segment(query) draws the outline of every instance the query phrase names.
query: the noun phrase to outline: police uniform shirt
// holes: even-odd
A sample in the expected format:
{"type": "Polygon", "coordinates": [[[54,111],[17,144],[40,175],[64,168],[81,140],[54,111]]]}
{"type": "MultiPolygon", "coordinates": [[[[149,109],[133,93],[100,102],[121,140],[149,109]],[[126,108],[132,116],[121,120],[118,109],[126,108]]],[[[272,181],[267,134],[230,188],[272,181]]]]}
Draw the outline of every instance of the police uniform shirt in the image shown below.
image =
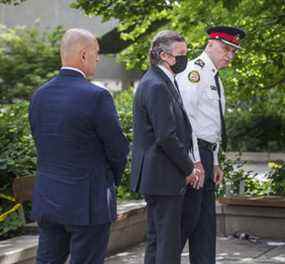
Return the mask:
{"type": "MultiPolygon", "coordinates": [[[[219,97],[215,80],[215,76],[217,73],[217,69],[205,51],[197,58],[188,62],[187,67],[184,71],[176,76],[183,102],[185,108],[192,125],[193,130],[197,138],[205,140],[211,143],[216,143],[217,146],[214,152],[214,165],[218,165],[218,159],[219,143],[221,139],[221,122],[219,108],[219,97]]],[[[221,91],[221,99],[223,114],[225,110],[225,101],[223,85],[219,78],[219,82],[221,91]]],[[[200,161],[199,149],[194,147],[194,154],[196,161],[200,161]]]]}

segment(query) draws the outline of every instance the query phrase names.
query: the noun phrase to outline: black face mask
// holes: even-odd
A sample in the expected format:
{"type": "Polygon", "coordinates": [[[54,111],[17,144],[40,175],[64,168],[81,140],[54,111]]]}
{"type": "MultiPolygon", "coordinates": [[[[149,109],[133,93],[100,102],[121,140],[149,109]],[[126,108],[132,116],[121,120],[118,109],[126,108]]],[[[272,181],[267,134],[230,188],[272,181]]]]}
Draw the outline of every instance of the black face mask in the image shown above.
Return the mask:
{"type": "Polygon", "coordinates": [[[170,65],[171,70],[176,74],[177,74],[185,70],[185,67],[186,69],[188,59],[186,55],[177,55],[179,56],[175,56],[176,62],[174,65],[170,65]]]}

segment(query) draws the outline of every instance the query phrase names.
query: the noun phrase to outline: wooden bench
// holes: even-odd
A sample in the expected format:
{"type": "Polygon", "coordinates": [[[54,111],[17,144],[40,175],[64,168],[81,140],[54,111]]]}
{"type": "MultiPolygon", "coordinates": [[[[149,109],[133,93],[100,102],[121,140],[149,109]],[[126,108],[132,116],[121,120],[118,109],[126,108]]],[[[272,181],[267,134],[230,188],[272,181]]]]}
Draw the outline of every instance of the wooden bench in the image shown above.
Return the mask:
{"type": "Polygon", "coordinates": [[[35,176],[25,176],[21,177],[16,177],[13,182],[13,193],[15,197],[16,201],[20,202],[21,203],[32,200],[32,193],[35,181],[35,176]]]}

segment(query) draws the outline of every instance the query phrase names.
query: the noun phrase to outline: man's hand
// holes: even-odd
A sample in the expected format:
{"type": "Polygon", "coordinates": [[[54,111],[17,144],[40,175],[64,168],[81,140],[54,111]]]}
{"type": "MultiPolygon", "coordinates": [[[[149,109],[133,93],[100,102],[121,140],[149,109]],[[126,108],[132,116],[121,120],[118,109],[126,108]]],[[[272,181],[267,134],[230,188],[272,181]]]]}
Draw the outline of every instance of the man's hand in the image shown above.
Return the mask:
{"type": "Polygon", "coordinates": [[[224,173],[220,167],[218,166],[220,165],[214,165],[214,179],[213,179],[216,185],[218,185],[222,183],[224,175],[224,173]]]}
{"type": "Polygon", "coordinates": [[[201,173],[199,169],[194,167],[193,171],[192,172],[189,176],[186,177],[186,185],[191,184],[194,189],[198,189],[200,188],[199,183],[199,176],[201,173]]]}
{"type": "Polygon", "coordinates": [[[198,184],[199,188],[202,188],[204,184],[205,178],[205,172],[202,164],[200,160],[199,162],[194,163],[194,168],[198,169],[199,173],[200,172],[198,176],[199,177],[199,181],[198,184]]]}

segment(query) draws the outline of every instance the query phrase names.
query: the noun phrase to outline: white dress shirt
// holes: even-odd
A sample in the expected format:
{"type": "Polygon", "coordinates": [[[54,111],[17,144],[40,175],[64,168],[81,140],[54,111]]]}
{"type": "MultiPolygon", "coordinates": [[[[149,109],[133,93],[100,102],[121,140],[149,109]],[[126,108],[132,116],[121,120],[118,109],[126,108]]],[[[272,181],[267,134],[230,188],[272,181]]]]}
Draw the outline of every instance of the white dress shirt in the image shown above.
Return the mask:
{"type": "MultiPolygon", "coordinates": [[[[176,78],[187,114],[191,122],[196,137],[207,141],[211,143],[216,143],[217,147],[214,152],[214,165],[218,165],[218,154],[221,137],[221,124],[219,108],[219,97],[215,81],[215,77],[217,70],[215,66],[205,51],[197,58],[188,62],[187,67],[182,73],[178,74],[176,78]]],[[[221,90],[221,100],[223,111],[225,111],[225,101],[223,85],[219,78],[219,82],[221,90]]],[[[194,153],[196,160],[200,160],[199,150],[197,146],[196,150],[194,147],[194,153]]]]}
{"type": "Polygon", "coordinates": [[[157,66],[164,72],[171,81],[173,85],[175,85],[174,82],[174,74],[170,72],[167,68],[162,65],[158,64],[157,66]]]}

